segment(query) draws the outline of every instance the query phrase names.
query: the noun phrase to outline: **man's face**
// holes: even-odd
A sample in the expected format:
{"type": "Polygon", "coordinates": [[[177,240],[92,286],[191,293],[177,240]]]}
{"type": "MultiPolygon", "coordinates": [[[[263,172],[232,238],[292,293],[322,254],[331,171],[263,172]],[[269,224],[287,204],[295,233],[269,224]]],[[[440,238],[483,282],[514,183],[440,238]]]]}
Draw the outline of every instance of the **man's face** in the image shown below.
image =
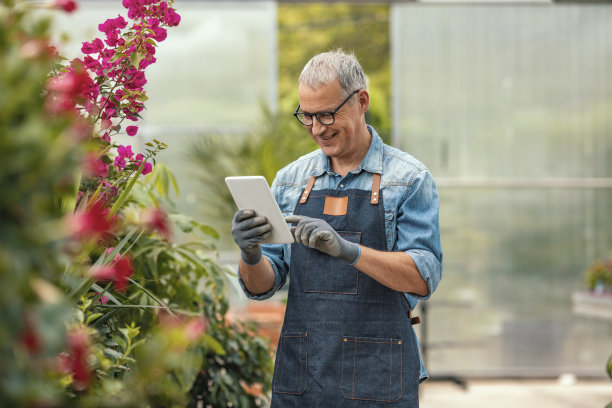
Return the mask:
{"type": "MultiPolygon", "coordinates": [[[[360,93],[356,93],[334,116],[335,120],[332,125],[323,125],[314,117],[312,126],[305,126],[313,139],[327,156],[338,159],[350,159],[363,149],[363,121],[364,105],[361,101],[360,93]]],[[[321,112],[330,112],[343,102],[346,96],[338,82],[335,81],[328,85],[315,89],[300,84],[299,91],[300,111],[313,114],[321,112]]]]}

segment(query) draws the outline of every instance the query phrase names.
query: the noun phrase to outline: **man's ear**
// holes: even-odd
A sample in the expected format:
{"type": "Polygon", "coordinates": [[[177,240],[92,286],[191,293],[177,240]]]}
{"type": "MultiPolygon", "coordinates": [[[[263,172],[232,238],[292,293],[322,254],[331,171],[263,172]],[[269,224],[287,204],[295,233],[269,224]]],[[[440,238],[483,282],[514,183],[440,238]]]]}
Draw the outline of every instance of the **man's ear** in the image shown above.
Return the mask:
{"type": "Polygon", "coordinates": [[[362,88],[357,95],[361,110],[362,113],[364,113],[368,110],[369,106],[369,94],[367,90],[363,89],[362,88]]]}

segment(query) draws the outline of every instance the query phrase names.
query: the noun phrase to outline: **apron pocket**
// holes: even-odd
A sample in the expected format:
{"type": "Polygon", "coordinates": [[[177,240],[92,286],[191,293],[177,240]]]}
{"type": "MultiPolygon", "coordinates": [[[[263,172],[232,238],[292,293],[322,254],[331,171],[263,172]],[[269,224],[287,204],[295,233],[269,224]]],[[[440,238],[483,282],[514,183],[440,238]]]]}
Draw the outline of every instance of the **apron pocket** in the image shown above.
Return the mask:
{"type": "Polygon", "coordinates": [[[280,335],[274,371],[273,384],[273,388],[274,392],[278,393],[301,394],[305,392],[307,384],[308,332],[285,332],[280,335]]]}
{"type": "Polygon", "coordinates": [[[342,347],[342,370],[340,387],[344,398],[354,400],[365,400],[387,402],[393,402],[402,398],[402,339],[357,337],[344,336],[342,347]]]}
{"type": "MultiPolygon", "coordinates": [[[[307,248],[304,278],[304,291],[318,293],[357,295],[358,291],[358,283],[359,273],[356,268],[339,259],[312,248],[307,248]]],[[[338,231],[339,235],[348,241],[359,244],[361,240],[361,232],[354,232],[338,231]]]]}

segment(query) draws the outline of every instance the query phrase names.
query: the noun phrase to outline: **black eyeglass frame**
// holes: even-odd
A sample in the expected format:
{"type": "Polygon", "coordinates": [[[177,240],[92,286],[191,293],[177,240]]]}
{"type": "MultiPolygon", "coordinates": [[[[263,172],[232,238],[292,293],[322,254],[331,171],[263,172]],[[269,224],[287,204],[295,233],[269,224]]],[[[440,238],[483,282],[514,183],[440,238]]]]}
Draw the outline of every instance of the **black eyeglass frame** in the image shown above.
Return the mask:
{"type": "Polygon", "coordinates": [[[327,126],[332,125],[335,121],[335,114],[350,100],[352,96],[359,92],[362,89],[357,89],[350,94],[340,105],[330,112],[320,112],[311,114],[303,112],[299,112],[300,105],[299,103],[297,107],[293,114],[300,123],[305,126],[312,126],[314,123],[313,117],[316,117],[317,121],[323,125],[327,126]],[[326,123],[321,120],[319,116],[323,114],[327,114],[331,115],[331,119],[332,119],[330,123],[326,123]],[[302,121],[299,116],[300,114],[304,116],[309,116],[312,121],[310,124],[307,124],[302,121]]]}

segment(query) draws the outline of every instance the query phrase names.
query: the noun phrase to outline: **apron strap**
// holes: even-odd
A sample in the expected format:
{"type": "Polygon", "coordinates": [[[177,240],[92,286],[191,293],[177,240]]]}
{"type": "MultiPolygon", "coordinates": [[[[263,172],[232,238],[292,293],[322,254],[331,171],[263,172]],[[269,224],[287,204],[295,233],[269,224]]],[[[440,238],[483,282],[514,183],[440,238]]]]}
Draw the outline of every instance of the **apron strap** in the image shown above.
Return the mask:
{"type": "Polygon", "coordinates": [[[312,190],[313,187],[316,180],[316,179],[315,175],[311,176],[299,202],[302,204],[306,203],[307,200],[309,195],[312,190]]]}
{"type": "MultiPolygon", "coordinates": [[[[380,191],[380,183],[381,177],[379,173],[373,173],[372,181],[371,204],[377,205],[379,201],[380,191]]],[[[303,204],[307,202],[310,193],[313,187],[316,180],[316,176],[311,176],[303,193],[300,199],[300,204],[303,204]]]]}
{"type": "Polygon", "coordinates": [[[377,205],[379,201],[380,183],[381,177],[379,173],[373,173],[372,182],[371,203],[371,204],[376,205],[377,205]]]}

